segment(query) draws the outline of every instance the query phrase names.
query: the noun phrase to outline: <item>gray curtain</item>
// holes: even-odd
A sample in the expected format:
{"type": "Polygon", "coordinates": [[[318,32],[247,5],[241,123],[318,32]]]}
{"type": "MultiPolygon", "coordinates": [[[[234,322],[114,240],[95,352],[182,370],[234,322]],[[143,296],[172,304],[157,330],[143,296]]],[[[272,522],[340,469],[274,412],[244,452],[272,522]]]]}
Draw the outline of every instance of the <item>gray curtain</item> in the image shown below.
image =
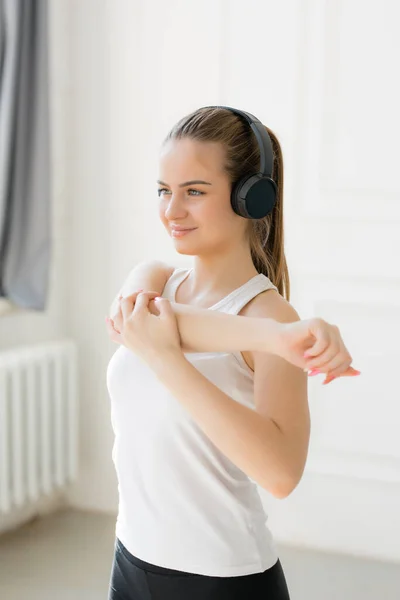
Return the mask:
{"type": "Polygon", "coordinates": [[[21,308],[40,310],[45,309],[49,280],[51,240],[49,141],[47,0],[0,0],[0,297],[5,297],[21,308]]]}

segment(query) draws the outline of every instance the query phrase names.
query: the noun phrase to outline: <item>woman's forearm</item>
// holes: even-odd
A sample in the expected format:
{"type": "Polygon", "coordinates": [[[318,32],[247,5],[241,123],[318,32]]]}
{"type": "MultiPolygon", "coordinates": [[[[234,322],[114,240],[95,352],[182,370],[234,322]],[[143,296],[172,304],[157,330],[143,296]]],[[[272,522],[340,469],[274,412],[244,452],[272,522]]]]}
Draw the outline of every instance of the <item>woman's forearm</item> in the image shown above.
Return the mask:
{"type": "MultiPolygon", "coordinates": [[[[246,351],[263,351],[273,353],[281,328],[281,324],[272,319],[247,317],[234,315],[188,305],[170,302],[176,316],[181,340],[181,347],[186,352],[223,352],[246,351]]],[[[158,314],[158,310],[151,307],[153,313],[158,314]]]]}
{"type": "Polygon", "coordinates": [[[175,352],[158,354],[151,362],[151,367],[160,381],[190,414],[207,436],[237,467],[243,471],[259,485],[277,498],[286,498],[298,484],[300,474],[298,470],[298,445],[295,437],[282,432],[273,420],[231,398],[203,375],[182,355],[175,352]]]}

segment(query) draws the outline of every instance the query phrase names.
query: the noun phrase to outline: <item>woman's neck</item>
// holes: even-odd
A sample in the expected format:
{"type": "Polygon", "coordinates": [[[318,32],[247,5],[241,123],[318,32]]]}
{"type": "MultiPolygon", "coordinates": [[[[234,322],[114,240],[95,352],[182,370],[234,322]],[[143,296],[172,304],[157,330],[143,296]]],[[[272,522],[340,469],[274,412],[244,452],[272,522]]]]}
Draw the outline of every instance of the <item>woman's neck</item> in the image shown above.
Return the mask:
{"type": "Polygon", "coordinates": [[[258,274],[250,255],[236,256],[233,260],[231,256],[222,258],[213,257],[211,261],[197,256],[195,257],[192,271],[185,281],[185,292],[191,298],[203,298],[219,296],[224,296],[245,283],[250,279],[258,274]]]}

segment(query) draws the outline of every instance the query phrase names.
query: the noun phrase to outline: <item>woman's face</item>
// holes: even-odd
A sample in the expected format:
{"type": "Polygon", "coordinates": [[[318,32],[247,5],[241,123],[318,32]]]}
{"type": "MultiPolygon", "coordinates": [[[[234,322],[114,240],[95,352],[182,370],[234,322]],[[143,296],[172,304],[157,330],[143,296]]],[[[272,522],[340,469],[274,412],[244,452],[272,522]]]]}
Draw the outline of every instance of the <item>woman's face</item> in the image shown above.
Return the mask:
{"type": "Polygon", "coordinates": [[[231,184],[227,175],[223,170],[224,152],[221,144],[212,142],[201,142],[185,138],[180,140],[169,140],[161,150],[159,167],[158,193],[160,198],[159,209],[160,219],[172,238],[177,252],[189,255],[204,255],[227,250],[243,237],[245,226],[244,219],[234,213],[230,202],[231,184]],[[183,228],[192,229],[186,233],[178,233],[183,228]]]}

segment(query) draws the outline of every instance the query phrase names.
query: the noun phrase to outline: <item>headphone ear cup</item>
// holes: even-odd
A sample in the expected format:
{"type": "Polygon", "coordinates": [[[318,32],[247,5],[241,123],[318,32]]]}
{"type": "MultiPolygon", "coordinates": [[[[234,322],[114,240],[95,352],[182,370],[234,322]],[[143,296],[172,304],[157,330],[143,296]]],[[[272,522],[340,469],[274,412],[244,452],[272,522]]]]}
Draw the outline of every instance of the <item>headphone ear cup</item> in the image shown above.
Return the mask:
{"type": "Polygon", "coordinates": [[[242,211],[242,205],[240,201],[239,203],[239,193],[243,183],[244,183],[245,179],[241,179],[233,185],[231,193],[231,205],[235,213],[241,216],[246,218],[246,213],[245,215],[242,211]]]}
{"type": "Polygon", "coordinates": [[[274,208],[276,201],[277,188],[275,182],[269,177],[258,174],[239,180],[233,187],[231,194],[231,204],[235,213],[245,218],[254,219],[261,219],[268,215],[274,208]]]}

